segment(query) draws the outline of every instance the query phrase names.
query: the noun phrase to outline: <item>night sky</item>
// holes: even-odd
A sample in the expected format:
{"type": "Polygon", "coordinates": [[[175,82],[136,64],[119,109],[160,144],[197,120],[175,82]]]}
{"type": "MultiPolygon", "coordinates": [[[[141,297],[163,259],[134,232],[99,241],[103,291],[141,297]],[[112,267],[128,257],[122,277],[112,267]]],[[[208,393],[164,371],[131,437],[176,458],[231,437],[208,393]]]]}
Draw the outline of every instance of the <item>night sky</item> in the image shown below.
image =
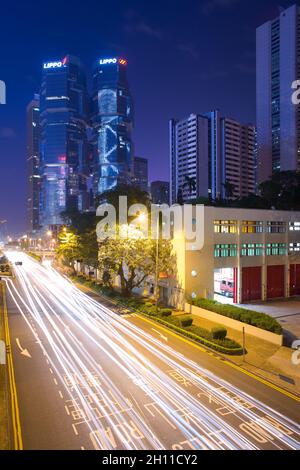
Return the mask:
{"type": "MultiPolygon", "coordinates": [[[[193,112],[204,112],[217,108],[225,115],[247,122],[255,122],[255,28],[278,14],[279,3],[275,0],[176,0],[128,1],[124,0],[44,1],[1,1],[0,14],[0,79],[7,83],[7,105],[0,105],[0,219],[8,219],[8,232],[25,230],[26,173],[25,110],[34,93],[39,91],[42,62],[59,59],[69,53],[80,56],[89,74],[94,60],[100,57],[119,55],[128,59],[128,76],[135,103],[135,128],[134,132],[135,154],[149,159],[150,180],[159,179],[168,179],[168,120],[172,117],[183,117],[193,112]]],[[[296,2],[280,0],[280,7],[287,7],[296,2]]]]}

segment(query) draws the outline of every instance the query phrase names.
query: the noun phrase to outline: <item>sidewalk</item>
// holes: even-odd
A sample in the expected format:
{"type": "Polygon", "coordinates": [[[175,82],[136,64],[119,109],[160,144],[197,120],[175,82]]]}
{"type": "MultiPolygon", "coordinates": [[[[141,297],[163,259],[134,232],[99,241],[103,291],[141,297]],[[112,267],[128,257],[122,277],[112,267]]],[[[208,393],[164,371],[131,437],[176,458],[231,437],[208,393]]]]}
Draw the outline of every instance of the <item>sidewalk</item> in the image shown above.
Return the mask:
{"type": "MultiPolygon", "coordinates": [[[[244,368],[273,382],[282,387],[286,388],[292,392],[300,394],[300,366],[293,365],[291,359],[293,350],[284,346],[280,347],[251,335],[246,335],[245,340],[246,351],[245,362],[241,356],[234,356],[224,355],[226,358],[244,368]]],[[[194,324],[210,330],[221,323],[216,323],[195,315],[193,317],[194,324]]],[[[243,341],[243,336],[242,331],[238,331],[232,328],[226,327],[227,331],[227,337],[236,341],[242,345],[243,341]]]]}
{"type": "MultiPolygon", "coordinates": [[[[10,430],[9,403],[8,380],[7,365],[0,364],[0,450],[8,450],[12,449],[11,435],[10,430]]],[[[0,282],[0,340],[4,341],[5,337],[4,324],[3,305],[3,301],[2,282],[0,282]]]]}

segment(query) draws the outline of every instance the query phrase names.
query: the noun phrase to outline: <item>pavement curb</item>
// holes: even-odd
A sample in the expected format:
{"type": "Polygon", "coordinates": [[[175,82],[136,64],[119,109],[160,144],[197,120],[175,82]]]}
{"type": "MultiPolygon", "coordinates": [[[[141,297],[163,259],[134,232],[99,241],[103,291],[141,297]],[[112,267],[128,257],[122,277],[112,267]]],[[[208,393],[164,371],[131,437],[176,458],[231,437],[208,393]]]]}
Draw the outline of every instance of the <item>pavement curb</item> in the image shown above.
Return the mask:
{"type": "MultiPolygon", "coordinates": [[[[179,333],[173,331],[173,330],[163,326],[159,323],[152,319],[150,320],[145,316],[139,312],[132,312],[141,318],[161,328],[166,330],[172,334],[198,348],[216,357],[216,359],[222,360],[222,362],[248,376],[279,392],[300,403],[300,395],[296,392],[290,390],[269,379],[264,377],[257,373],[249,370],[236,363],[220,353],[211,349],[204,345],[200,345],[191,339],[184,336],[179,333]]],[[[77,281],[71,280],[73,283],[79,287],[84,288],[105,299],[109,303],[113,306],[122,305],[122,304],[113,301],[109,298],[90,287],[83,284],[77,281]]],[[[130,309],[127,307],[128,311],[130,309]]]]}

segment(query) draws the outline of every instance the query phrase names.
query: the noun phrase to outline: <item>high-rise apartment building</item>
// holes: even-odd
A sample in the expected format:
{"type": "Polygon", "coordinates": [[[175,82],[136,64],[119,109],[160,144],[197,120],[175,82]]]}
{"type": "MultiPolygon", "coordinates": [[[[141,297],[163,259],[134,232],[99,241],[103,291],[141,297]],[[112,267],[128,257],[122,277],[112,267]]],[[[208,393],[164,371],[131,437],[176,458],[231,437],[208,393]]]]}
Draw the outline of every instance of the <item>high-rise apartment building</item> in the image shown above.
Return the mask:
{"type": "Polygon", "coordinates": [[[232,198],[246,197],[251,193],[255,193],[255,127],[250,125],[244,125],[230,118],[221,118],[221,143],[223,168],[222,189],[222,193],[226,198],[226,187],[223,186],[228,181],[232,186],[232,198]]]}
{"type": "Polygon", "coordinates": [[[148,159],[136,156],[135,155],[133,162],[133,174],[132,183],[143,191],[148,192],[148,159]]]}
{"type": "Polygon", "coordinates": [[[40,194],[40,157],[39,153],[40,135],[40,126],[39,122],[40,108],[40,102],[39,95],[35,94],[33,100],[28,105],[26,111],[27,148],[26,154],[27,166],[27,200],[26,227],[28,233],[33,233],[39,230],[40,226],[39,216],[40,194]]]}
{"type": "Polygon", "coordinates": [[[275,172],[282,170],[299,170],[300,166],[300,107],[292,104],[292,83],[300,77],[300,9],[296,4],[280,13],[278,17],[265,23],[256,29],[256,93],[257,127],[257,170],[259,183],[266,180],[275,172]]]}
{"type": "Polygon", "coordinates": [[[41,132],[40,145],[41,167],[41,223],[44,227],[62,224],[61,213],[68,209],[77,209],[81,211],[85,210],[88,198],[87,189],[87,155],[88,147],[86,130],[88,115],[88,99],[85,74],[80,59],[68,55],[64,59],[43,63],[43,73],[40,97],[40,120],[41,132]]]}
{"type": "Polygon", "coordinates": [[[184,200],[193,199],[202,196],[207,196],[208,192],[208,119],[203,116],[192,114],[187,118],[180,120],[172,119],[169,124],[170,148],[170,184],[171,190],[170,199],[172,203],[176,202],[179,198],[184,200]],[[193,181],[193,185],[188,183],[193,181]]]}
{"type": "Polygon", "coordinates": [[[181,120],[170,120],[170,127],[170,202],[173,203],[180,200],[186,201],[201,197],[214,199],[228,197],[228,182],[233,190],[229,197],[242,197],[255,192],[255,134],[254,127],[250,125],[244,125],[232,119],[222,118],[219,111],[217,110],[201,115],[192,114],[188,118],[181,120]]]}
{"type": "Polygon", "coordinates": [[[126,74],[127,62],[124,58],[109,58],[101,59],[96,62],[93,75],[92,110],[92,119],[94,134],[94,190],[95,194],[100,194],[107,190],[111,190],[120,183],[131,183],[133,167],[133,147],[131,135],[133,124],[133,105],[126,74]]]}

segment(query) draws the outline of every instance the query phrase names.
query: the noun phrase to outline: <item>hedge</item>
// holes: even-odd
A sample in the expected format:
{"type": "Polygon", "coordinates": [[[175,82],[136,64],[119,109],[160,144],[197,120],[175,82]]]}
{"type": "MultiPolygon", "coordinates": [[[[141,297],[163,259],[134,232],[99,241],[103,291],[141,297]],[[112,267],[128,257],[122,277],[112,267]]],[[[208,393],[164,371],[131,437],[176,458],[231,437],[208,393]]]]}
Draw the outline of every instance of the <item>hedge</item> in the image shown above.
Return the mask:
{"type": "Polygon", "coordinates": [[[34,259],[40,262],[42,261],[42,256],[39,255],[35,253],[30,251],[31,252],[28,252],[26,253],[34,259]]]}
{"type": "Polygon", "coordinates": [[[216,339],[224,340],[226,338],[227,334],[227,330],[226,328],[221,326],[218,326],[211,329],[211,333],[213,338],[216,339]]]}
{"type": "Polygon", "coordinates": [[[196,306],[216,313],[253,326],[278,334],[282,334],[282,327],[277,320],[268,315],[264,313],[250,310],[228,304],[223,304],[213,300],[197,298],[189,300],[191,304],[196,306]]]}
{"type": "Polygon", "coordinates": [[[155,321],[181,334],[181,335],[189,338],[196,342],[201,344],[223,354],[232,355],[243,355],[243,350],[242,346],[238,343],[232,340],[225,338],[225,340],[213,340],[209,331],[194,325],[184,328],[181,327],[168,320],[157,317],[156,316],[155,321]]]}
{"type": "MultiPolygon", "coordinates": [[[[205,329],[192,324],[192,317],[188,315],[184,315],[161,317],[161,309],[156,310],[156,306],[151,303],[151,307],[145,306],[150,301],[147,299],[133,298],[125,299],[118,293],[108,288],[98,285],[93,289],[98,291],[101,294],[116,299],[122,304],[136,310],[142,314],[167,327],[194,341],[221,353],[231,355],[239,355],[243,354],[243,348],[236,342],[227,338],[223,340],[213,339],[211,332],[205,329]],[[189,324],[189,326],[183,327],[182,322],[189,324]]],[[[88,280],[84,281],[82,278],[78,281],[85,284],[91,284],[88,280]]]]}

